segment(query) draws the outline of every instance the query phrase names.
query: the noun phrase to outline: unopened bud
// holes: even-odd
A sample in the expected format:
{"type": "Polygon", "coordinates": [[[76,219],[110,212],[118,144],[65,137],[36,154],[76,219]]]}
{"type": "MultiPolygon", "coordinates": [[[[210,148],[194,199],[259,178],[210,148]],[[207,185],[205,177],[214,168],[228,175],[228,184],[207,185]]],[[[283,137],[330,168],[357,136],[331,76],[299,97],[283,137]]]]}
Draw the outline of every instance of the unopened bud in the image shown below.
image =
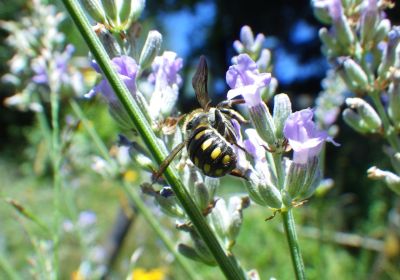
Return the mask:
{"type": "Polygon", "coordinates": [[[253,54],[255,58],[256,57],[259,57],[261,49],[262,49],[265,40],[265,36],[264,35],[260,33],[259,35],[258,33],[255,39],[253,44],[250,49],[251,54],[253,54]]]}
{"type": "Polygon", "coordinates": [[[211,201],[209,200],[213,198],[211,197],[210,196],[207,188],[203,182],[196,182],[194,185],[194,191],[193,195],[195,199],[200,210],[206,210],[209,205],[211,201]]]}
{"type": "Polygon", "coordinates": [[[91,18],[96,22],[104,24],[106,21],[106,19],[105,12],[102,5],[99,0],[81,0],[82,5],[91,18]]]}
{"type": "Polygon", "coordinates": [[[111,59],[115,57],[120,56],[122,52],[119,44],[115,38],[104,26],[100,25],[98,25],[95,30],[96,34],[100,40],[107,53],[111,59]]]}
{"type": "Polygon", "coordinates": [[[133,22],[137,21],[137,20],[140,16],[144,8],[145,4],[145,0],[124,0],[123,2],[122,0],[122,5],[119,14],[120,20],[124,30],[128,29],[133,22]]]}
{"type": "Polygon", "coordinates": [[[283,130],[286,121],[289,116],[292,112],[291,102],[290,101],[289,97],[285,94],[282,93],[277,95],[274,98],[274,106],[273,117],[275,128],[275,134],[278,140],[279,139],[284,139],[283,130]]]}
{"type": "Polygon", "coordinates": [[[326,27],[324,27],[319,30],[319,37],[323,44],[326,49],[326,54],[328,57],[332,57],[336,55],[338,52],[338,45],[336,39],[331,35],[326,27]]]}
{"type": "Polygon", "coordinates": [[[392,165],[394,169],[397,174],[400,174],[400,152],[396,152],[393,148],[385,146],[384,147],[384,151],[389,157],[392,165]]]}
{"type": "Polygon", "coordinates": [[[389,99],[388,106],[388,113],[389,117],[394,125],[396,129],[400,129],[400,81],[396,80],[393,80],[389,87],[388,94],[389,99]]]}
{"type": "Polygon", "coordinates": [[[346,58],[343,62],[343,65],[345,73],[352,82],[355,83],[356,87],[360,88],[361,89],[365,89],[368,85],[368,79],[367,75],[360,65],[350,58],[346,58]]]}
{"type": "Polygon", "coordinates": [[[148,35],[141,52],[139,62],[140,65],[142,70],[145,69],[151,65],[158,54],[160,50],[162,42],[162,34],[155,30],[150,30],[152,31],[149,31],[148,35]]]}
{"type": "Polygon", "coordinates": [[[359,115],[361,119],[365,124],[365,128],[366,126],[371,133],[376,132],[381,128],[382,124],[382,122],[379,116],[373,107],[361,98],[347,98],[345,102],[349,107],[356,110],[359,115]]]}
{"type": "Polygon", "coordinates": [[[348,125],[356,131],[362,134],[368,133],[369,131],[365,124],[362,120],[360,116],[354,111],[348,108],[347,108],[342,112],[343,119],[346,123],[348,125]]]}
{"type": "Polygon", "coordinates": [[[265,103],[262,102],[254,106],[249,107],[249,111],[251,119],[257,132],[262,139],[267,143],[272,150],[274,149],[277,143],[275,133],[275,127],[273,119],[270,113],[268,108],[265,103]]]}
{"type": "Polygon", "coordinates": [[[198,262],[205,263],[211,265],[215,265],[215,261],[211,261],[207,259],[205,259],[201,256],[198,253],[194,248],[187,245],[181,243],[181,244],[178,245],[178,252],[190,259],[198,262]]]}
{"type": "Polygon", "coordinates": [[[342,50],[346,51],[347,54],[348,52],[348,47],[349,49],[352,45],[354,41],[355,37],[348,20],[342,12],[339,17],[335,20],[334,20],[333,24],[337,33],[337,35],[338,41],[342,48],[342,50]]]}
{"type": "Polygon", "coordinates": [[[264,73],[267,72],[269,65],[270,67],[271,59],[271,52],[267,49],[263,49],[261,52],[260,56],[256,63],[257,63],[260,73],[264,73]]]}
{"type": "Polygon", "coordinates": [[[312,0],[311,3],[311,5],[313,9],[314,16],[321,22],[325,24],[330,24],[332,21],[332,19],[330,15],[330,1],[312,0]]]}
{"type": "Polygon", "coordinates": [[[375,0],[373,1],[368,1],[369,3],[367,4],[362,12],[360,27],[360,29],[361,43],[365,46],[373,39],[378,21],[378,10],[376,1],[375,0]]]}
{"type": "Polygon", "coordinates": [[[375,30],[374,39],[375,44],[377,44],[385,39],[388,34],[391,28],[391,24],[390,20],[386,19],[382,19],[378,24],[375,30]]]}
{"type": "Polygon", "coordinates": [[[382,61],[378,68],[378,75],[384,79],[386,78],[391,74],[387,72],[391,67],[397,64],[398,60],[398,48],[400,40],[400,27],[396,26],[388,33],[388,40],[387,44],[382,61]]]}
{"type": "Polygon", "coordinates": [[[242,27],[240,33],[240,39],[246,50],[250,50],[254,42],[254,36],[252,31],[250,27],[246,25],[242,27]]]}
{"type": "Polygon", "coordinates": [[[286,176],[284,188],[290,198],[291,202],[294,200],[303,200],[307,198],[312,195],[320,180],[320,168],[318,162],[318,157],[313,157],[304,164],[292,162],[288,170],[287,176],[286,176]]]}
{"type": "Polygon", "coordinates": [[[384,180],[387,185],[391,190],[400,195],[400,177],[397,175],[391,172],[378,169],[378,168],[374,166],[370,168],[369,168],[367,172],[368,172],[368,177],[372,179],[375,179],[384,180]]]}
{"type": "Polygon", "coordinates": [[[117,4],[117,0],[101,0],[103,7],[107,17],[110,21],[112,24],[112,26],[118,26],[119,24],[118,8],[117,4]]]}
{"type": "Polygon", "coordinates": [[[180,207],[178,202],[170,187],[164,187],[160,192],[155,194],[155,198],[162,211],[166,214],[172,217],[178,218],[182,218],[185,217],[185,214],[181,207],[180,207]]]}

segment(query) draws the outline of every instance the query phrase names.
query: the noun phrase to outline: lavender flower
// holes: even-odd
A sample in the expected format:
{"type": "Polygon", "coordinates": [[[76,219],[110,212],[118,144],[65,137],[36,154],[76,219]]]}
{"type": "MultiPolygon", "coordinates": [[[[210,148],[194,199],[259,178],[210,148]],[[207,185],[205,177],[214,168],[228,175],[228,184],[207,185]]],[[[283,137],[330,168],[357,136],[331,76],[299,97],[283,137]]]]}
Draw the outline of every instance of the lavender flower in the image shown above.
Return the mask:
{"type": "Polygon", "coordinates": [[[182,78],[178,73],[183,66],[183,62],[182,58],[177,57],[177,54],[171,51],[165,51],[162,56],[157,56],[154,60],[152,67],[153,71],[149,77],[149,81],[157,84],[164,85],[169,85],[176,84],[180,86],[182,82],[182,78]]]}
{"type": "MultiPolygon", "coordinates": [[[[110,113],[114,118],[123,128],[128,129],[133,128],[133,124],[130,119],[126,111],[115,94],[112,88],[107,79],[103,78],[104,79],[84,96],[88,98],[93,97],[96,93],[100,92],[103,96],[109,105],[110,113]]],[[[136,84],[136,77],[138,70],[138,66],[135,60],[128,56],[120,56],[112,59],[112,63],[117,72],[124,83],[132,95],[136,96],[137,91],[136,84]]],[[[95,61],[92,66],[98,73],[102,73],[100,69],[95,61]]]]}
{"type": "Polygon", "coordinates": [[[179,91],[179,87],[182,83],[182,78],[178,73],[181,69],[183,65],[182,59],[178,57],[176,53],[169,51],[165,51],[162,56],[156,56],[152,65],[153,73],[150,74],[149,81],[155,84],[155,88],[150,100],[150,114],[153,120],[164,116],[168,116],[175,107],[179,91]]]}
{"type": "Polygon", "coordinates": [[[262,102],[261,94],[261,90],[269,85],[272,76],[268,73],[259,73],[257,65],[247,54],[240,54],[237,58],[237,63],[229,67],[229,68],[226,74],[226,80],[231,89],[227,94],[227,98],[231,99],[237,96],[242,95],[249,107],[253,107],[262,102]]]}
{"type": "Polygon", "coordinates": [[[325,131],[321,131],[317,129],[316,124],[312,121],[313,115],[313,111],[310,109],[306,109],[296,112],[289,116],[285,124],[284,129],[284,134],[293,150],[294,151],[293,160],[295,163],[304,164],[310,159],[318,155],[322,148],[323,143],[326,141],[332,142],[333,144],[338,145],[333,140],[325,131]]]}
{"type": "MultiPolygon", "coordinates": [[[[136,93],[136,82],[135,82],[138,69],[138,65],[134,59],[128,56],[123,55],[123,56],[116,57],[112,59],[112,63],[115,69],[131,93],[134,94],[136,93]]],[[[111,86],[105,77],[101,82],[84,96],[89,98],[94,96],[98,92],[102,93],[104,98],[109,102],[114,102],[118,100],[111,86]]],[[[100,67],[94,61],[92,67],[99,73],[101,73],[100,67]]]]}

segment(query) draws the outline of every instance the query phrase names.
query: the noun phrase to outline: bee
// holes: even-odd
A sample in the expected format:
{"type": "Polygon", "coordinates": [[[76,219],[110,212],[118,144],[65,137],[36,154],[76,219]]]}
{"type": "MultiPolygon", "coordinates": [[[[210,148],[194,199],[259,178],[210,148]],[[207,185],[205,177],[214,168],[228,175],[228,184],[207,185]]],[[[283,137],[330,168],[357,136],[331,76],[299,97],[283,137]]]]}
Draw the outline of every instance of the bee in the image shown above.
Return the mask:
{"type": "Polygon", "coordinates": [[[196,98],[201,107],[191,112],[186,118],[183,127],[186,137],[182,143],[175,147],[168,157],[164,160],[155,176],[158,179],[178,153],[186,146],[187,152],[191,161],[197,167],[207,176],[214,177],[220,177],[229,173],[233,175],[240,176],[238,171],[234,171],[237,164],[237,156],[232,146],[235,145],[241,148],[238,144],[236,134],[232,120],[234,119],[240,123],[248,122],[236,111],[230,107],[235,104],[242,104],[244,100],[223,101],[215,107],[211,107],[211,101],[208,94],[207,84],[208,80],[208,69],[205,57],[201,56],[196,72],[192,79],[192,85],[195,92],[196,98]]]}

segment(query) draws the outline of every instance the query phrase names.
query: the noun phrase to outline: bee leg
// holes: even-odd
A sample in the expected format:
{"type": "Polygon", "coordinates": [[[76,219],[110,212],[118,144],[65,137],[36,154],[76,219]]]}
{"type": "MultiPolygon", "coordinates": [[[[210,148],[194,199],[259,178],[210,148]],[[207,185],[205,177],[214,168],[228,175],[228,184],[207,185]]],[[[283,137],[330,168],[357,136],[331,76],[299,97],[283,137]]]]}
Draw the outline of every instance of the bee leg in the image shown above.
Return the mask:
{"type": "Polygon", "coordinates": [[[217,106],[218,108],[223,107],[233,107],[231,106],[245,103],[245,100],[243,99],[233,99],[231,100],[226,100],[219,103],[218,104],[217,106]]]}
{"type": "Polygon", "coordinates": [[[238,144],[238,143],[237,144],[236,142],[232,144],[234,145],[244,152],[247,153],[248,153],[246,149],[238,144]]]}
{"type": "Polygon", "coordinates": [[[234,169],[230,172],[230,175],[241,178],[246,179],[247,179],[247,178],[243,172],[236,168],[234,169]]]}
{"type": "Polygon", "coordinates": [[[159,180],[159,179],[162,175],[166,169],[172,161],[181,151],[185,146],[187,141],[184,141],[175,147],[171,152],[164,160],[161,164],[159,168],[153,175],[153,183],[159,180]]]}

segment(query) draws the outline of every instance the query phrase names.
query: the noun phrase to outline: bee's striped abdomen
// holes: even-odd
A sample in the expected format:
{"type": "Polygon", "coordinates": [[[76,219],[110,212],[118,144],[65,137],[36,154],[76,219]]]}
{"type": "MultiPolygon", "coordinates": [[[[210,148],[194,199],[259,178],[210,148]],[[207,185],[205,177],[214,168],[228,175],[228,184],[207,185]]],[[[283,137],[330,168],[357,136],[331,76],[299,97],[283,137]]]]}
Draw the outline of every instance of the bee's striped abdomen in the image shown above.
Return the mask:
{"type": "Polygon", "coordinates": [[[193,163],[204,172],[205,175],[212,177],[220,177],[232,171],[236,166],[236,155],[230,145],[214,128],[208,126],[200,125],[193,130],[193,131],[188,142],[187,147],[188,153],[193,163]]]}

